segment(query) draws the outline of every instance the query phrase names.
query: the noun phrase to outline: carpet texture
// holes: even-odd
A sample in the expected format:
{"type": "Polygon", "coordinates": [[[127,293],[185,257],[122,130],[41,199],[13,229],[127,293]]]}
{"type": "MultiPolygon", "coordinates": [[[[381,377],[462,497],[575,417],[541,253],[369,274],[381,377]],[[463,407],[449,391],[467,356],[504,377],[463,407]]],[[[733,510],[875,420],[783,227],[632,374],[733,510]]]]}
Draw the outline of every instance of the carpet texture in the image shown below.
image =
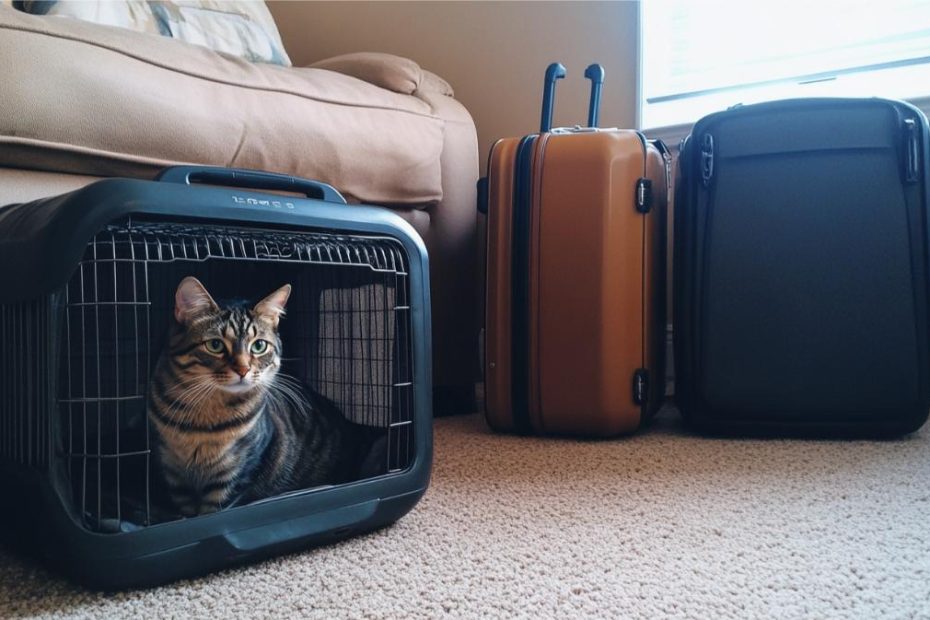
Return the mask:
{"type": "Polygon", "coordinates": [[[308,617],[331,618],[491,617],[872,618],[930,618],[930,428],[898,441],[869,442],[702,439],[684,432],[674,412],[666,411],[648,431],[631,438],[609,441],[542,440],[490,434],[479,415],[437,420],[434,479],[430,490],[413,512],[389,529],[343,543],[149,591],[105,595],[80,590],[19,559],[0,551],[0,617],[308,617]]]}

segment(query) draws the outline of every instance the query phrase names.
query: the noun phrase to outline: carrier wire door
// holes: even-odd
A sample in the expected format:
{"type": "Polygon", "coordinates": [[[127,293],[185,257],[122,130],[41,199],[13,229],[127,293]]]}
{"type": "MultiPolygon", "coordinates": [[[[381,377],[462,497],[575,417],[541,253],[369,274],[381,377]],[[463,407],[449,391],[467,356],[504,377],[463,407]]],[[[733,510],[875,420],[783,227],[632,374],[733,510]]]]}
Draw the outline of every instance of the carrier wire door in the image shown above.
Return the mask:
{"type": "Polygon", "coordinates": [[[173,307],[173,290],[184,276],[195,275],[212,288],[259,299],[263,291],[290,282],[295,293],[281,326],[285,358],[282,371],[307,383],[329,399],[353,422],[386,430],[387,438],[385,473],[401,471],[409,465],[412,454],[412,392],[406,259],[398,243],[388,238],[331,237],[327,235],[126,221],[96,234],[65,291],[64,348],[59,404],[62,415],[62,451],[66,458],[74,501],[87,526],[96,531],[109,531],[161,521],[170,516],[152,505],[152,432],[146,421],[146,393],[151,371],[163,346],[173,307]]]}

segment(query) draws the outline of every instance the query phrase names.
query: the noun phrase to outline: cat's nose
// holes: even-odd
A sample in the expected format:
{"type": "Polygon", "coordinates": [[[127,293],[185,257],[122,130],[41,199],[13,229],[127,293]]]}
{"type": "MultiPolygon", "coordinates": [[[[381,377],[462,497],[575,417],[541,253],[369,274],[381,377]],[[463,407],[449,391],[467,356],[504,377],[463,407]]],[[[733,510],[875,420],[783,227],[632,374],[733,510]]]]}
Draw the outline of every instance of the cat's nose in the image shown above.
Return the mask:
{"type": "Polygon", "coordinates": [[[246,366],[235,366],[234,370],[240,377],[244,378],[248,373],[250,369],[246,366]]]}

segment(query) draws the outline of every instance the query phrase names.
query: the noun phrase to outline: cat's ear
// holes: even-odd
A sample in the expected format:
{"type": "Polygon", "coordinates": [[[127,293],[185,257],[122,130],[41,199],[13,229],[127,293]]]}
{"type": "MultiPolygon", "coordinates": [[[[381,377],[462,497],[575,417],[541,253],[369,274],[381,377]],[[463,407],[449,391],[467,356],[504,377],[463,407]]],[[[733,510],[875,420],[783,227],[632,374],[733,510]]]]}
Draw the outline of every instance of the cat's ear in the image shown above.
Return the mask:
{"type": "Polygon", "coordinates": [[[273,323],[275,329],[279,322],[280,318],[284,313],[286,304],[291,292],[291,286],[286,284],[259,302],[253,309],[253,313],[266,318],[273,323]]]}
{"type": "Polygon", "coordinates": [[[218,306],[199,280],[190,276],[183,279],[179,285],[175,297],[175,306],[174,315],[177,322],[181,324],[187,324],[195,318],[206,313],[218,311],[218,306]]]}

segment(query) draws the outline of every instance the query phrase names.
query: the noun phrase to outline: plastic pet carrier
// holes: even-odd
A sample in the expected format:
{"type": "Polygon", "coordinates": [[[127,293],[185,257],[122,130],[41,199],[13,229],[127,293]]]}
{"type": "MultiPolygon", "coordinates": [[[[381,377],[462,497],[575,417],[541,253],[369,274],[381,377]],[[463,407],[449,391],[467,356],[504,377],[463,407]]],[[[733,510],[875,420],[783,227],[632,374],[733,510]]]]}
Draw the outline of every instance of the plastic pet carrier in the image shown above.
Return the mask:
{"type": "Polygon", "coordinates": [[[428,486],[432,451],[428,261],[422,241],[403,219],[384,209],[349,206],[332,186],[287,176],[221,168],[177,167],[165,170],[157,181],[108,179],[59,197],[0,208],[0,498],[0,528],[8,541],[40,555],[86,585],[108,589],[153,585],[261,557],[333,541],[390,524],[412,508],[428,486]],[[165,497],[149,410],[149,384],[174,317],[179,282],[195,276],[216,299],[258,300],[287,283],[292,291],[279,327],[281,371],[337,410],[353,428],[365,428],[374,439],[355,478],[221,507],[216,512],[185,518],[165,497]]]}

